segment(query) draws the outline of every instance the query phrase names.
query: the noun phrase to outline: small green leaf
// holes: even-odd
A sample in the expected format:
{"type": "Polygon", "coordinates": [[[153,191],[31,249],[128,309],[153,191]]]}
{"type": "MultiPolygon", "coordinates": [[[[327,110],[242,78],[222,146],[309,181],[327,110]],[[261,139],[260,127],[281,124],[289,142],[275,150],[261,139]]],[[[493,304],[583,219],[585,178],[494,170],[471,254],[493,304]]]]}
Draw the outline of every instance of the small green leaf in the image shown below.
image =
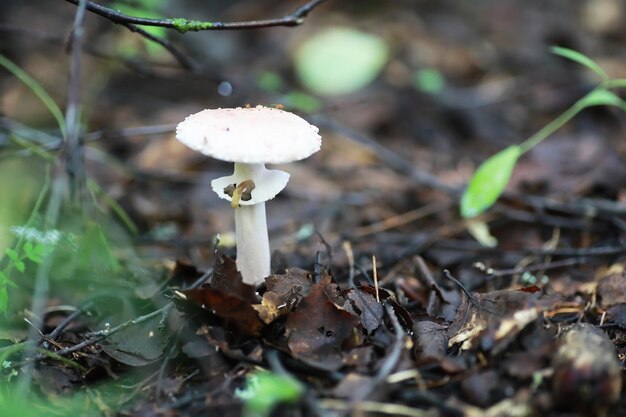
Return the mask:
{"type": "Polygon", "coordinates": [[[25,264],[23,261],[19,260],[15,261],[14,262],[14,266],[19,272],[23,273],[25,270],[25,264]]]}
{"type": "Polygon", "coordinates": [[[586,67],[600,76],[604,81],[608,81],[609,77],[603,68],[590,58],[583,54],[577,51],[570,49],[561,47],[553,46],[550,51],[555,54],[575,62],[586,67]]]}
{"type": "Polygon", "coordinates": [[[19,259],[19,255],[17,251],[11,248],[6,248],[5,251],[6,256],[12,260],[13,261],[18,261],[19,259]]]}
{"type": "Polygon", "coordinates": [[[315,93],[325,95],[338,95],[352,93],[364,87],[374,80],[381,72],[389,57],[389,49],[384,40],[372,34],[347,27],[332,27],[322,30],[306,41],[297,49],[295,56],[295,69],[302,83],[310,90],[315,93]]]}
{"type": "Polygon", "coordinates": [[[43,261],[43,257],[50,251],[51,247],[50,245],[46,245],[39,243],[33,246],[31,242],[27,242],[24,246],[24,252],[27,258],[33,262],[37,263],[41,263],[43,261]]]}
{"type": "Polygon", "coordinates": [[[244,390],[238,391],[237,395],[245,401],[244,415],[247,417],[263,417],[268,416],[274,406],[280,403],[292,403],[298,400],[303,391],[302,385],[295,379],[269,372],[257,372],[249,376],[244,390]]]}
{"type": "Polygon", "coordinates": [[[34,250],[34,246],[33,246],[32,242],[26,242],[22,248],[25,254],[27,255],[33,251],[34,250]]]}
{"type": "Polygon", "coordinates": [[[513,145],[495,154],[481,164],[475,173],[461,199],[461,215],[466,218],[477,216],[493,205],[505,189],[517,161],[522,152],[519,146],[513,145]]]}
{"type": "Polygon", "coordinates": [[[619,97],[613,93],[602,88],[599,88],[592,91],[577,102],[576,105],[582,108],[604,105],[615,106],[624,109],[626,108],[626,103],[619,97]]]}
{"type": "Polygon", "coordinates": [[[436,94],[440,92],[444,89],[445,85],[445,80],[441,73],[437,70],[433,68],[426,68],[417,71],[414,75],[413,80],[413,85],[419,90],[426,93],[431,94],[436,94]]]}

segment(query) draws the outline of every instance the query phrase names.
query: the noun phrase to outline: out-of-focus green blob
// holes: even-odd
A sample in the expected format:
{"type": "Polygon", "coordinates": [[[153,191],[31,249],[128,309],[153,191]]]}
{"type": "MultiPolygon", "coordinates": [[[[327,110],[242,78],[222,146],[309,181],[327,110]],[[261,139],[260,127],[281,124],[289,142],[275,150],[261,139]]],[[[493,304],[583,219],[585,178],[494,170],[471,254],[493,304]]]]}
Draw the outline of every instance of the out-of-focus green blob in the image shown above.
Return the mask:
{"type": "Polygon", "coordinates": [[[386,43],[380,38],[372,34],[346,27],[331,27],[321,31],[300,45],[295,54],[295,69],[302,83],[312,92],[322,95],[338,95],[352,93],[364,87],[375,79],[379,74],[388,60],[389,54],[389,49],[386,43]]]}
{"type": "Polygon", "coordinates": [[[274,407],[280,403],[292,403],[298,400],[303,392],[303,387],[298,381],[290,377],[276,374],[271,372],[260,371],[249,375],[245,388],[236,391],[236,396],[245,401],[244,414],[245,417],[264,417],[268,416],[274,407]]]}
{"type": "Polygon", "coordinates": [[[413,78],[413,85],[419,90],[426,93],[432,94],[436,94],[442,91],[445,86],[445,80],[441,73],[437,70],[433,68],[427,68],[416,71],[413,78]]]}
{"type": "Polygon", "coordinates": [[[266,91],[271,92],[278,92],[284,85],[284,81],[278,73],[271,71],[263,71],[257,75],[256,81],[258,87],[266,91]]]}

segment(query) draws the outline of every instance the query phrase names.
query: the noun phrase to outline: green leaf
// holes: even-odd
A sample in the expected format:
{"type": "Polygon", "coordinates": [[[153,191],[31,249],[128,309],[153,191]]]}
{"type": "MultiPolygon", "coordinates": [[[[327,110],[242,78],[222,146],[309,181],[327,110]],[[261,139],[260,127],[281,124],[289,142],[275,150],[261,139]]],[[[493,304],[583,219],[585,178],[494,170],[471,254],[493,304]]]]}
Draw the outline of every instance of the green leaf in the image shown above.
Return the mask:
{"type": "Polygon", "coordinates": [[[585,96],[576,103],[576,105],[582,108],[604,105],[615,106],[626,110],[626,103],[619,97],[613,93],[602,88],[599,88],[594,90],[585,96]]]}
{"type": "Polygon", "coordinates": [[[431,94],[436,94],[440,92],[444,89],[445,85],[445,80],[441,73],[437,70],[433,68],[426,68],[418,71],[414,74],[413,81],[413,85],[419,90],[426,93],[431,94]]]}
{"type": "Polygon", "coordinates": [[[493,205],[505,189],[517,161],[522,152],[519,146],[513,145],[495,154],[481,164],[475,173],[461,199],[461,215],[466,218],[474,217],[480,214],[493,205]]]}
{"type": "Polygon", "coordinates": [[[27,258],[33,262],[37,263],[41,263],[43,261],[43,257],[49,253],[52,248],[52,245],[46,245],[39,243],[33,246],[31,242],[26,242],[23,248],[25,254],[27,258]]]}
{"type": "Polygon", "coordinates": [[[14,262],[14,266],[19,272],[23,273],[25,270],[25,264],[23,261],[19,260],[15,261],[14,262]]]}
{"type": "Polygon", "coordinates": [[[5,251],[6,256],[13,261],[18,261],[19,259],[19,255],[17,251],[11,248],[6,248],[5,251]]]}
{"type": "Polygon", "coordinates": [[[302,83],[313,92],[322,95],[338,95],[352,93],[364,87],[374,80],[381,72],[389,57],[389,48],[383,40],[372,34],[346,27],[331,27],[321,31],[303,43],[297,50],[295,56],[295,69],[302,83]]]}
{"type": "Polygon", "coordinates": [[[303,391],[302,385],[295,379],[285,376],[279,375],[269,372],[257,372],[248,377],[245,389],[237,392],[237,395],[245,401],[244,415],[247,417],[263,417],[268,416],[274,406],[280,403],[292,403],[298,400],[303,391]]]}
{"type": "Polygon", "coordinates": [[[604,81],[608,81],[609,77],[603,68],[590,58],[583,54],[577,51],[570,49],[561,47],[553,46],[550,51],[555,54],[575,62],[586,67],[600,76],[604,81]]]}

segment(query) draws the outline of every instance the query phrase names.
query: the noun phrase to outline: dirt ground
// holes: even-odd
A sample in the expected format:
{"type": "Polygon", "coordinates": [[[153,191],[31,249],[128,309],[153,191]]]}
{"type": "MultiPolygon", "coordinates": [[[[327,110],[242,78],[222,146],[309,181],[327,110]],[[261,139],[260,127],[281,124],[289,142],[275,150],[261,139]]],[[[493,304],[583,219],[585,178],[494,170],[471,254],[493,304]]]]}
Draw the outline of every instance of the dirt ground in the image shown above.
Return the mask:
{"type": "MultiPolygon", "coordinates": [[[[0,318],[0,416],[32,416],[263,416],[242,393],[254,373],[266,368],[284,379],[276,390],[285,393],[294,380],[299,393],[274,407],[273,416],[626,416],[625,374],[626,336],[626,116],[619,108],[601,106],[587,109],[519,160],[503,198],[478,219],[498,242],[494,247],[480,244],[459,212],[459,198],[477,166],[491,155],[536,133],[599,83],[596,74],[549,51],[552,45],[570,48],[590,56],[614,78],[626,78],[626,4],[618,0],[544,1],[327,1],[312,10],[298,26],[180,33],[166,28],[161,34],[176,51],[171,53],[121,25],[87,11],[80,53],[72,52],[70,35],[78,7],[64,0],[6,1],[0,5],[0,52],[38,82],[65,113],[69,103],[77,104],[82,155],[73,160],[50,111],[17,76],[0,67],[0,196],[11,215],[0,216],[0,250],[20,243],[17,225],[62,232],[67,248],[40,262],[29,256],[20,272],[10,255],[0,259],[2,271],[11,270],[7,314],[0,318]],[[232,173],[229,164],[196,153],[175,140],[174,126],[201,109],[260,105],[291,110],[321,129],[322,149],[304,161],[276,166],[292,175],[286,190],[266,204],[274,274],[257,290],[242,283],[235,266],[234,211],[210,190],[210,180],[232,173]],[[301,45],[327,27],[347,27],[378,36],[388,47],[388,58],[376,79],[356,91],[337,95],[316,94],[302,83],[294,64],[301,45]],[[67,192],[54,222],[49,221],[56,180],[70,167],[69,181],[86,174],[87,197],[77,202],[67,192]],[[417,75],[435,72],[443,84],[429,92],[417,75]],[[80,60],[79,81],[72,77],[74,56],[80,60]]],[[[161,1],[160,16],[231,22],[283,17],[307,2],[238,1],[227,2],[161,1]]]]}

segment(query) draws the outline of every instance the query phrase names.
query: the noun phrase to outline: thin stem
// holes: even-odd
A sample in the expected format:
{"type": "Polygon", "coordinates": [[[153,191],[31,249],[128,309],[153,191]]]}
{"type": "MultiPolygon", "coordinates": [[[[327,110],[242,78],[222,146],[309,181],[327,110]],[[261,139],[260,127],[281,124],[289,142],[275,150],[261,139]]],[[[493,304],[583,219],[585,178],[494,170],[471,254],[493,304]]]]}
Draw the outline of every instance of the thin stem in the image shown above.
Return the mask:
{"type": "Polygon", "coordinates": [[[582,103],[587,96],[585,96],[563,113],[525,141],[519,145],[521,153],[525,153],[540,143],[559,129],[586,107],[582,103]]]}
{"type": "Polygon", "coordinates": [[[76,12],[72,33],[70,39],[69,45],[71,52],[70,79],[68,95],[68,102],[65,117],[65,123],[67,135],[67,139],[64,145],[63,152],[66,171],[70,179],[71,195],[78,203],[82,197],[85,190],[85,173],[83,148],[79,138],[79,115],[80,93],[81,52],[84,33],[84,22],[86,11],[86,0],[80,0],[78,8],[76,12]]]}

